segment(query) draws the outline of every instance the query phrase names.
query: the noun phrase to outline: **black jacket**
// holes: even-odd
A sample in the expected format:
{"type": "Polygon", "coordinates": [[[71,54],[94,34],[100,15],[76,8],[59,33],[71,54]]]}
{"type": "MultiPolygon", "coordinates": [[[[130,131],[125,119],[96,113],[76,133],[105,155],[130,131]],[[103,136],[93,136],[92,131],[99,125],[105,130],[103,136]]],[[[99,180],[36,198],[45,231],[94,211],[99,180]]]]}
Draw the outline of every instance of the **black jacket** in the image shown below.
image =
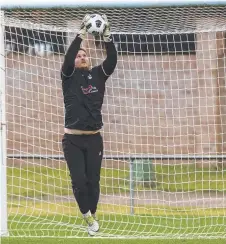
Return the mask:
{"type": "Polygon", "coordinates": [[[85,70],[74,67],[74,61],[77,54],[79,50],[82,39],[77,36],[76,37],[70,46],[66,54],[61,73],[63,94],[64,98],[65,112],[65,128],[73,129],[86,130],[98,130],[103,126],[101,110],[105,91],[105,83],[108,78],[113,72],[115,68],[117,61],[117,53],[113,42],[106,42],[105,44],[107,56],[103,63],[100,65],[95,67],[90,70],[85,70]]]}

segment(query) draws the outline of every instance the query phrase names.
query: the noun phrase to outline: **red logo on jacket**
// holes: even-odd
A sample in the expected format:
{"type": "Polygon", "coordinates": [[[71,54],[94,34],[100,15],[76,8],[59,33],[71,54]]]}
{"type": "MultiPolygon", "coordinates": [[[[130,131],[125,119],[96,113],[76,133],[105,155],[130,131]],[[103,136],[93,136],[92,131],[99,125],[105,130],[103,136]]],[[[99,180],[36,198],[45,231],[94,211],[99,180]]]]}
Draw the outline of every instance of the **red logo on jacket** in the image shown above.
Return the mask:
{"type": "Polygon", "coordinates": [[[81,87],[83,94],[86,94],[84,95],[88,94],[98,92],[98,89],[95,87],[91,85],[90,85],[86,88],[85,89],[82,85],[81,87]]]}

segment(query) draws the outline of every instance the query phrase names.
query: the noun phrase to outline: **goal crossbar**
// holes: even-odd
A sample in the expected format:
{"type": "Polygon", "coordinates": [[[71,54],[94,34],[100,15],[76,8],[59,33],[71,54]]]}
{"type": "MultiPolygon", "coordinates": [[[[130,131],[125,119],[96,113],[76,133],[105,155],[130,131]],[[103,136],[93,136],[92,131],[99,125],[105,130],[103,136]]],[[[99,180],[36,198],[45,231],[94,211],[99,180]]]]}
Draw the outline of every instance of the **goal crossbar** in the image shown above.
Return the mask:
{"type": "Polygon", "coordinates": [[[130,7],[154,7],[181,6],[204,5],[206,6],[211,5],[226,5],[226,0],[191,0],[187,1],[183,0],[144,0],[140,1],[134,0],[126,0],[122,1],[118,0],[111,1],[111,0],[107,1],[103,0],[86,0],[79,2],[71,0],[67,0],[63,2],[59,0],[50,0],[47,2],[44,0],[33,0],[31,4],[25,0],[20,0],[20,4],[15,0],[9,0],[2,3],[2,8],[15,8],[19,7],[24,8],[47,8],[62,7],[60,8],[69,7],[76,8],[81,7],[85,7],[89,8],[100,7],[104,8],[115,7],[125,8],[130,7]]]}

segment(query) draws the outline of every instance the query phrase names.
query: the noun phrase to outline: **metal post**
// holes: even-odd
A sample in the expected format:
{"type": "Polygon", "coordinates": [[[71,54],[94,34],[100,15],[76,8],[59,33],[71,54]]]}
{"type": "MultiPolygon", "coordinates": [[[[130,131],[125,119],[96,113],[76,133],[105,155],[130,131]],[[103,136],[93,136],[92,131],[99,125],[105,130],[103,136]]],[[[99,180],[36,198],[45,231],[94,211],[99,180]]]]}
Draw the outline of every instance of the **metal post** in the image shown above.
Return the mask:
{"type": "Polygon", "coordinates": [[[4,34],[4,27],[5,29],[4,22],[4,11],[0,11],[0,236],[7,236],[8,234],[7,223],[7,179],[6,172],[7,174],[6,167],[6,128],[5,107],[5,55],[4,34]]]}
{"type": "Polygon", "coordinates": [[[130,170],[130,182],[129,180],[130,184],[130,214],[133,215],[134,215],[134,178],[133,174],[134,174],[133,160],[132,158],[129,162],[130,170]]]}

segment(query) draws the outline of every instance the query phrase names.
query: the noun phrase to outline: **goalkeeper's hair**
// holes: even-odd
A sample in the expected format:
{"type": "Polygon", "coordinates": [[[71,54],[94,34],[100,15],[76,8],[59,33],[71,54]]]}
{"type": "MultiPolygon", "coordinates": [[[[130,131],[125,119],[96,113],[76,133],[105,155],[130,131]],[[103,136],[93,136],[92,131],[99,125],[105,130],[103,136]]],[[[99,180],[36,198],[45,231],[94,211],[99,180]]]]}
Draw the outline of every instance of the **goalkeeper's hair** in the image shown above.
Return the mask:
{"type": "Polygon", "coordinates": [[[80,47],[79,50],[81,50],[85,52],[87,55],[87,51],[86,48],[82,47],[80,47]]]}

